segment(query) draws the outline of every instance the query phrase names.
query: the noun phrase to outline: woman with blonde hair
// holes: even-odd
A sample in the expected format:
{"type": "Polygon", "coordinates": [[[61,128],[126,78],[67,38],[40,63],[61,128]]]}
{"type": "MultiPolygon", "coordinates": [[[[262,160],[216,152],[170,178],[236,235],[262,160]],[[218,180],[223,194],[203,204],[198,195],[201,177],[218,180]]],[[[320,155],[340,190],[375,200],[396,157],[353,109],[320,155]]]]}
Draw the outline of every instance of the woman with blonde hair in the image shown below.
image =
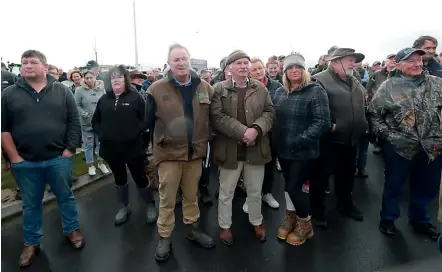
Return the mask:
{"type": "Polygon", "coordinates": [[[305,59],[300,53],[293,53],[284,58],[283,69],[283,87],[278,88],[272,96],[276,114],[275,123],[272,131],[273,145],[284,175],[286,196],[286,210],[283,223],[278,230],[278,239],[285,240],[291,245],[301,245],[308,239],[313,237],[313,232],[310,214],[309,196],[302,192],[302,186],[309,176],[310,163],[319,156],[319,140],[324,133],[330,130],[331,125],[328,98],[324,89],[317,83],[312,81],[309,74],[305,69],[305,59]]]}

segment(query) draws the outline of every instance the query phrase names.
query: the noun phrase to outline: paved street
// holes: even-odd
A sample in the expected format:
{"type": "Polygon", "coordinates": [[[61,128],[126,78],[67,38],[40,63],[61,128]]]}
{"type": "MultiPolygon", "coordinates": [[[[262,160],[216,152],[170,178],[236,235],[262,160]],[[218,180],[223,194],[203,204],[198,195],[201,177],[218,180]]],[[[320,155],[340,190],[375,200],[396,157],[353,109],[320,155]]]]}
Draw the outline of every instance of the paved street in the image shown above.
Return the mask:
{"type": "MultiPolygon", "coordinates": [[[[262,272],[308,271],[329,272],[360,272],[381,270],[386,271],[441,271],[442,259],[434,242],[413,233],[405,216],[398,220],[397,226],[401,233],[391,238],[384,237],[378,230],[378,225],[383,179],[383,163],[381,157],[373,156],[370,149],[367,170],[370,176],[367,180],[357,179],[354,195],[354,200],[364,213],[365,221],[360,223],[339,216],[334,210],[334,196],[329,196],[329,220],[330,228],[326,230],[316,230],[314,238],[301,247],[292,247],[276,240],[276,231],[280,223],[284,209],[281,176],[275,182],[274,194],[283,206],[277,211],[264,207],[263,211],[269,240],[263,245],[254,238],[254,234],[248,223],[247,215],[241,209],[245,196],[235,197],[233,216],[233,233],[235,240],[234,246],[229,248],[218,242],[216,249],[208,250],[202,249],[188,242],[184,237],[181,209],[176,209],[177,226],[173,239],[173,255],[167,263],[159,265],[153,259],[158,236],[155,226],[147,226],[144,222],[144,215],[133,184],[131,188],[133,213],[130,222],[121,227],[114,227],[113,219],[118,207],[111,177],[77,193],[78,206],[83,230],[87,239],[85,248],[79,252],[75,252],[66,241],[61,232],[61,226],[56,203],[45,206],[44,225],[43,252],[37,257],[28,271],[50,272],[69,272],[73,271],[90,272],[156,271],[167,272],[211,272],[237,272],[241,271],[262,272]],[[398,270],[393,268],[400,265],[398,270]]],[[[7,272],[20,271],[17,263],[22,247],[21,217],[2,223],[1,255],[1,271],[7,272]]],[[[217,207],[201,207],[201,226],[218,241],[217,207]]],[[[431,206],[431,212],[435,219],[437,206],[436,200],[431,206]]],[[[408,191],[404,188],[404,200],[403,211],[406,211],[406,202],[408,191]]],[[[212,180],[213,188],[216,188],[216,181],[212,180]]]]}

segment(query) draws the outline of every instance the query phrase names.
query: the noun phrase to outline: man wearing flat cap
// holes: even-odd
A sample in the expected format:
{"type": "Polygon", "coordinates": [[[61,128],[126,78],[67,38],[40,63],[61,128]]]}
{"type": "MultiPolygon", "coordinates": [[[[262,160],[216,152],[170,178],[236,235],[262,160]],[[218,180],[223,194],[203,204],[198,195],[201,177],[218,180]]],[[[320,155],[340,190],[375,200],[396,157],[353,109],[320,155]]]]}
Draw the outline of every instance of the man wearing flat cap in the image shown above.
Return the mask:
{"type": "Polygon", "coordinates": [[[232,221],[232,202],[236,185],[242,171],[244,175],[244,182],[247,192],[248,214],[250,222],[253,226],[257,239],[263,242],[266,238],[261,209],[261,201],[262,187],[264,176],[265,164],[271,161],[271,156],[268,133],[272,127],[275,115],[275,111],[268,91],[262,83],[254,79],[248,77],[250,70],[250,58],[245,52],[237,50],[231,53],[226,60],[226,65],[231,73],[231,79],[223,81],[215,85],[215,91],[211,105],[211,123],[215,131],[214,148],[215,163],[220,167],[220,184],[218,214],[221,241],[227,245],[232,245],[233,241],[231,229],[232,221]]]}
{"type": "Polygon", "coordinates": [[[321,140],[321,147],[320,156],[316,163],[317,171],[313,171],[315,176],[311,180],[311,184],[314,182],[322,184],[324,188],[316,187],[310,187],[311,209],[314,224],[323,227],[327,227],[327,222],[325,218],[324,193],[330,172],[334,172],[335,189],[338,211],[344,215],[358,221],[362,221],[363,217],[361,213],[355,206],[352,199],[352,192],[354,183],[356,144],[362,135],[366,132],[368,125],[365,115],[365,99],[364,88],[361,84],[353,75],[353,70],[356,64],[361,62],[364,58],[364,54],[356,53],[354,49],[346,48],[337,48],[330,57],[328,69],[314,76],[325,89],[329,99],[329,103],[332,126],[329,133],[321,140]],[[332,169],[329,168],[334,165],[332,169]]]}
{"type": "Polygon", "coordinates": [[[388,236],[394,235],[397,231],[394,222],[400,215],[400,200],[403,185],[410,176],[410,197],[408,211],[408,218],[414,231],[436,241],[439,237],[438,231],[430,222],[430,217],[427,210],[428,206],[438,195],[441,178],[442,158],[442,122],[441,118],[442,100],[442,78],[430,75],[424,71],[423,57],[425,56],[425,51],[413,48],[405,48],[396,54],[396,69],[391,72],[387,80],[379,87],[372,100],[370,107],[375,133],[383,139],[383,144],[385,163],[385,179],[382,203],[381,218],[379,228],[382,233],[388,236]]]}

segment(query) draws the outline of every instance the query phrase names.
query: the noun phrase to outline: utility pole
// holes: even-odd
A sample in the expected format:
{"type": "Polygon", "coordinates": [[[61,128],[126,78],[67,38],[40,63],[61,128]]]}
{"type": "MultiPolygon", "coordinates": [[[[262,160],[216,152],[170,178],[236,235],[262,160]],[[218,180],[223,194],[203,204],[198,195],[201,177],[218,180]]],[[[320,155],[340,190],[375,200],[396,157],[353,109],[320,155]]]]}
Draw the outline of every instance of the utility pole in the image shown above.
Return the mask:
{"type": "Polygon", "coordinates": [[[135,52],[135,65],[136,69],[139,69],[138,54],[137,36],[136,19],[136,15],[135,0],[133,0],[133,11],[134,29],[134,34],[135,52]]]}
{"type": "Polygon", "coordinates": [[[94,38],[94,44],[93,48],[95,56],[95,61],[98,62],[98,56],[97,51],[96,38],[94,38]]]}

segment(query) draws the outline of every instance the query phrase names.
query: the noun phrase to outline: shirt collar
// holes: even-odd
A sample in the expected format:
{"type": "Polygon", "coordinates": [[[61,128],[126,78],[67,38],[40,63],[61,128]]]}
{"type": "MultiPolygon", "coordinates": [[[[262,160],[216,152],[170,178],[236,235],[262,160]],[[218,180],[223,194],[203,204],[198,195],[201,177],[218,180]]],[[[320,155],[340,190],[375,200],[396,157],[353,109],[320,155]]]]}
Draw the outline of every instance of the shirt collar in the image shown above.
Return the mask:
{"type": "MultiPolygon", "coordinates": [[[[234,88],[239,87],[241,86],[237,86],[237,84],[233,78],[232,76],[231,81],[232,79],[232,84],[234,88]]],[[[247,76],[246,79],[246,86],[244,87],[248,86],[249,82],[249,78],[247,76]]]]}
{"type": "Polygon", "coordinates": [[[178,81],[174,76],[174,79],[175,85],[179,87],[179,86],[184,87],[190,86],[192,83],[192,79],[190,73],[189,75],[189,79],[187,83],[183,84],[182,84],[179,82],[178,81]]]}

